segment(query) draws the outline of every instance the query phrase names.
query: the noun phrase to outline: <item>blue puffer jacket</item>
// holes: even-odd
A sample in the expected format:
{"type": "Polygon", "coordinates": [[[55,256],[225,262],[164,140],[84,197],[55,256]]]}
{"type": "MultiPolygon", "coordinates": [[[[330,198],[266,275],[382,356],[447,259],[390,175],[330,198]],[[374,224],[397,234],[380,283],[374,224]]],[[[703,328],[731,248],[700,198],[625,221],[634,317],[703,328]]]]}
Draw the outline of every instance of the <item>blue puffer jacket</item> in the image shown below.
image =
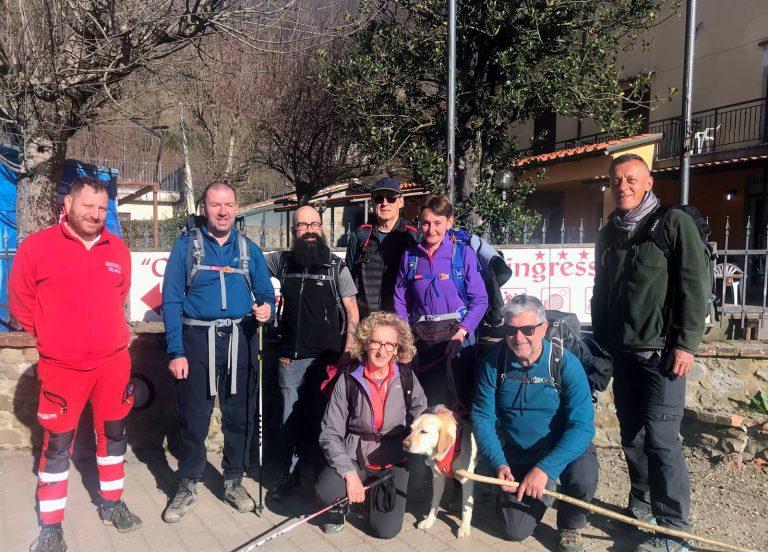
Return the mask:
{"type": "Polygon", "coordinates": [[[499,356],[508,345],[503,341],[488,352],[479,371],[476,392],[472,410],[472,425],[479,450],[489,461],[495,472],[502,465],[536,465],[552,479],[557,479],[568,464],[577,458],[586,450],[594,435],[594,413],[589,386],[585,372],[578,359],[566,350],[562,372],[562,393],[558,394],[551,382],[525,383],[522,379],[549,378],[548,364],[551,351],[551,343],[544,339],[541,356],[535,364],[525,367],[513,361],[511,350],[507,355],[506,376],[501,388],[497,390],[499,356]],[[498,418],[504,443],[503,449],[495,426],[498,418]]]}

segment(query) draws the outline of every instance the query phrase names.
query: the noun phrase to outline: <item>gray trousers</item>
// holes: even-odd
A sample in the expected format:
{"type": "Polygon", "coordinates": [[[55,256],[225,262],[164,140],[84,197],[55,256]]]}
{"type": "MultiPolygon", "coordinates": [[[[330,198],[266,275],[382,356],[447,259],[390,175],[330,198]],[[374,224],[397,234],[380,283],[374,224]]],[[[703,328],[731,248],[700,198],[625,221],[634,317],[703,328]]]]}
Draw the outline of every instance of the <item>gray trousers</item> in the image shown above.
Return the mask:
{"type": "Polygon", "coordinates": [[[648,359],[632,353],[619,353],[614,356],[614,380],[613,387],[618,418],[620,423],[621,441],[628,467],[631,485],[629,506],[645,511],[651,511],[660,525],[688,531],[691,494],[688,472],[679,435],[685,402],[686,378],[672,379],[666,371],[667,355],[654,352],[648,359]]]}

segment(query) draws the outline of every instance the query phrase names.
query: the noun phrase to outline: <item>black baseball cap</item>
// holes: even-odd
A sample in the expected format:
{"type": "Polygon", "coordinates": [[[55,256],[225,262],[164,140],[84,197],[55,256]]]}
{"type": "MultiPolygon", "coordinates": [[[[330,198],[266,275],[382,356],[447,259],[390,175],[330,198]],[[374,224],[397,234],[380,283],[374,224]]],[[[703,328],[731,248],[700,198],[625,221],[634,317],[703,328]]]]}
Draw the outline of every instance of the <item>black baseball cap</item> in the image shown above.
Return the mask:
{"type": "Polygon", "coordinates": [[[378,191],[388,191],[393,192],[397,194],[401,194],[400,183],[396,180],[390,177],[385,177],[376,181],[373,185],[371,191],[372,194],[378,191]]]}

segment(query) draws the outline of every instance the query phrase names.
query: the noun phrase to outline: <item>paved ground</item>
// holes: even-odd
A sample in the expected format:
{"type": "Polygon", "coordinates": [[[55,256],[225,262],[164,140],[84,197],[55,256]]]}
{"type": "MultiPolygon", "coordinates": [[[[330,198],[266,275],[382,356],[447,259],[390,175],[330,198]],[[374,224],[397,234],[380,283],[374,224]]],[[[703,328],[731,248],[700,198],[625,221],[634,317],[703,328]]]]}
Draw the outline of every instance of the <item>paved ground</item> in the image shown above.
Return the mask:
{"type": "MultiPolygon", "coordinates": [[[[307,514],[316,508],[308,485],[293,499],[286,504],[268,504],[262,518],[251,513],[239,514],[217,498],[222,491],[218,469],[220,457],[214,453],[209,456],[210,465],[200,489],[200,504],[182,523],[171,525],[163,523],[160,517],[171,490],[175,460],[161,451],[146,454],[139,451],[127,455],[125,501],[144,521],[143,529],[123,535],[99,522],[93,500],[98,484],[93,456],[87,452],[78,454],[70,474],[69,495],[64,526],[66,540],[71,552],[114,551],[211,551],[234,550],[254,537],[267,534],[291,517],[307,514]]],[[[491,491],[487,487],[479,485],[471,538],[459,540],[454,536],[457,526],[455,514],[441,514],[435,526],[426,533],[415,528],[416,522],[422,518],[427,507],[424,502],[410,501],[403,531],[396,539],[385,541],[369,537],[363,531],[367,522],[361,514],[353,515],[349,526],[339,535],[325,536],[317,526],[306,524],[264,546],[268,550],[279,551],[324,552],[332,550],[399,552],[414,550],[421,552],[462,551],[471,552],[504,551],[557,551],[557,535],[554,529],[554,512],[550,510],[534,536],[523,543],[510,543],[500,539],[494,515],[491,491]]],[[[7,552],[25,551],[38,532],[34,512],[35,458],[28,452],[0,452],[0,550],[7,552]]],[[[585,532],[587,550],[631,551],[638,540],[637,532],[593,517],[585,532]]],[[[246,479],[246,485],[255,497],[259,486],[253,479],[246,479]]]]}

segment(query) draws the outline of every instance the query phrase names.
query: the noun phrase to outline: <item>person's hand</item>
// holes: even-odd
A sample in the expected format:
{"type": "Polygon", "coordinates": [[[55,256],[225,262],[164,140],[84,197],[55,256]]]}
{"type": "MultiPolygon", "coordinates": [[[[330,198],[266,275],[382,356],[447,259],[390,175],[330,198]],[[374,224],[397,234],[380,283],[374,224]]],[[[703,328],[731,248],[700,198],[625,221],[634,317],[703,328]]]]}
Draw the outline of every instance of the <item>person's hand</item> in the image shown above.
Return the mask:
{"type": "Polygon", "coordinates": [[[455,358],[457,354],[461,351],[465,337],[465,333],[461,330],[458,330],[450,340],[446,346],[446,356],[449,360],[455,358]]]}
{"type": "Polygon", "coordinates": [[[548,475],[539,468],[534,466],[526,475],[520,484],[517,489],[517,500],[521,502],[524,496],[529,496],[537,500],[542,498],[548,479],[548,475]]]}
{"type": "Polygon", "coordinates": [[[694,355],[681,349],[674,348],[671,351],[667,359],[667,372],[674,375],[675,379],[678,379],[689,374],[691,372],[693,365],[694,355]]]}
{"type": "MultiPolygon", "coordinates": [[[[503,465],[498,468],[497,474],[497,478],[513,482],[515,481],[510,469],[509,466],[503,465]]],[[[502,486],[501,488],[503,492],[510,493],[515,492],[515,487],[510,487],[502,486]]]]}
{"type": "Polygon", "coordinates": [[[252,311],[257,321],[262,323],[266,322],[270,319],[271,315],[271,305],[266,302],[260,305],[253,303],[252,311]]]}
{"type": "Polygon", "coordinates": [[[188,375],[188,362],[186,357],[180,357],[170,361],[169,366],[169,370],[175,379],[186,379],[188,375]]]}
{"type": "Polygon", "coordinates": [[[365,490],[361,481],[357,473],[353,471],[351,471],[344,474],[343,478],[345,479],[347,495],[350,503],[361,503],[365,501],[365,490]]]}

